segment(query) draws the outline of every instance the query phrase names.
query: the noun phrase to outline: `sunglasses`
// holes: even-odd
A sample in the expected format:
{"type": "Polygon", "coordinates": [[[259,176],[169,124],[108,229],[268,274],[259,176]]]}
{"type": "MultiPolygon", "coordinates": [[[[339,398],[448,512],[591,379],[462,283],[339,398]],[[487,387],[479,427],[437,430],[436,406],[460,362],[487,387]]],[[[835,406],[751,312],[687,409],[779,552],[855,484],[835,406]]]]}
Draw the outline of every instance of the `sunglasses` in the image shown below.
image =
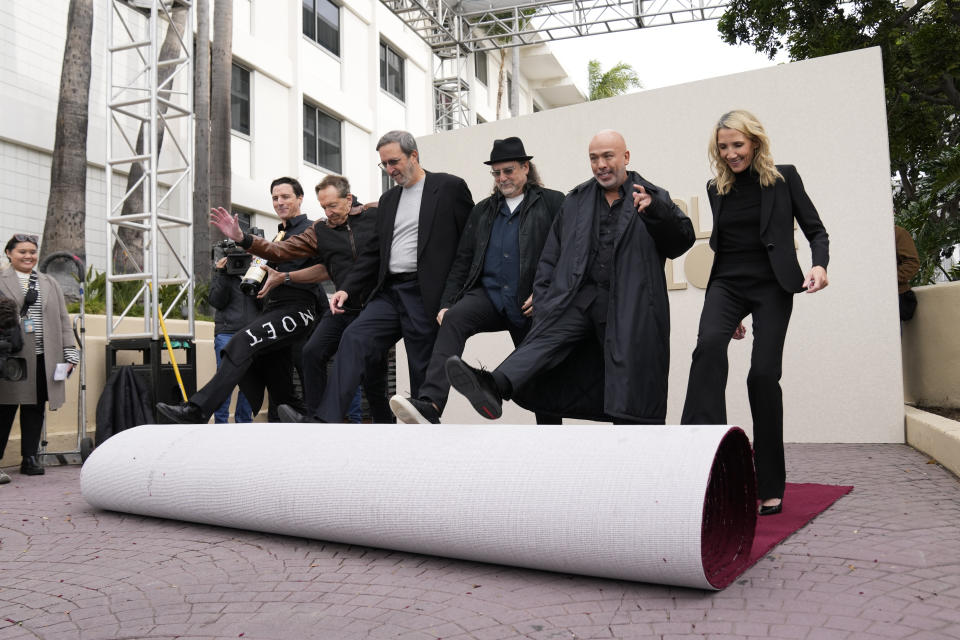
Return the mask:
{"type": "Polygon", "coordinates": [[[495,170],[491,170],[490,173],[494,178],[500,178],[501,173],[507,177],[511,176],[519,167],[508,167],[503,169],[495,170]]]}
{"type": "Polygon", "coordinates": [[[17,243],[24,242],[28,242],[37,245],[38,243],[38,236],[34,235],[26,234],[14,234],[13,238],[17,243]]]}

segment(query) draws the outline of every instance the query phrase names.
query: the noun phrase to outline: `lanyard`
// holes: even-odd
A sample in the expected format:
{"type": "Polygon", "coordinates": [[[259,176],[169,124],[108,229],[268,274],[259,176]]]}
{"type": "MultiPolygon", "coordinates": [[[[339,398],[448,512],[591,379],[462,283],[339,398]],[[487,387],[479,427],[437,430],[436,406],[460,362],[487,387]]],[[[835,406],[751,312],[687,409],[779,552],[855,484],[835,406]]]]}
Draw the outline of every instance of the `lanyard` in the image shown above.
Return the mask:
{"type": "Polygon", "coordinates": [[[29,307],[37,301],[38,297],[37,283],[38,279],[36,271],[31,271],[28,283],[28,288],[24,296],[24,302],[21,308],[20,313],[21,318],[25,318],[27,315],[29,307]]]}

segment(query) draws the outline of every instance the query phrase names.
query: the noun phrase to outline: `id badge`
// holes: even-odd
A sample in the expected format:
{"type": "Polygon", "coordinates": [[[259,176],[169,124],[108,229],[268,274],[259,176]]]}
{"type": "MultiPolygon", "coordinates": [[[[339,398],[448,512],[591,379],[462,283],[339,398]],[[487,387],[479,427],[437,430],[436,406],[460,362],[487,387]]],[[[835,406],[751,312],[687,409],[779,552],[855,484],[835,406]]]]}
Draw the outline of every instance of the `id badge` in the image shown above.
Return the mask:
{"type": "Polygon", "coordinates": [[[34,322],[32,318],[25,318],[23,325],[25,333],[30,334],[34,332],[34,322]]]}

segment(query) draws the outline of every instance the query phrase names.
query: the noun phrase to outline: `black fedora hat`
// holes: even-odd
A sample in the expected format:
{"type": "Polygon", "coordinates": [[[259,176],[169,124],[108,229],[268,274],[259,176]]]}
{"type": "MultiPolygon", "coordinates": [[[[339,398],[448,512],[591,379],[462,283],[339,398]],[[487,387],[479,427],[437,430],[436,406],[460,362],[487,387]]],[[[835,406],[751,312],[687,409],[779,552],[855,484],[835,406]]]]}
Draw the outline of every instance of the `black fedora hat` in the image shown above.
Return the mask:
{"type": "Polygon", "coordinates": [[[533,157],[526,154],[522,141],[516,136],[503,139],[495,139],[489,161],[484,162],[484,164],[491,165],[495,163],[514,160],[523,162],[529,160],[533,157]]]}

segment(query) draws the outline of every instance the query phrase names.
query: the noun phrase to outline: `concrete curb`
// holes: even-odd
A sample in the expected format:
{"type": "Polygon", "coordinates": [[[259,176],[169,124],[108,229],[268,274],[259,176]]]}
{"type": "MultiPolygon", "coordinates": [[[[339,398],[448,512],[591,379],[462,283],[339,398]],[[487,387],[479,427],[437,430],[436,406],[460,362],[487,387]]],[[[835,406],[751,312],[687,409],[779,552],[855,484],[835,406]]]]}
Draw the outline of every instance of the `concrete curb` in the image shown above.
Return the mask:
{"type": "Polygon", "coordinates": [[[905,419],[906,439],[908,444],[918,450],[930,456],[954,474],[960,477],[960,422],[939,416],[908,405],[905,408],[905,419]]]}

